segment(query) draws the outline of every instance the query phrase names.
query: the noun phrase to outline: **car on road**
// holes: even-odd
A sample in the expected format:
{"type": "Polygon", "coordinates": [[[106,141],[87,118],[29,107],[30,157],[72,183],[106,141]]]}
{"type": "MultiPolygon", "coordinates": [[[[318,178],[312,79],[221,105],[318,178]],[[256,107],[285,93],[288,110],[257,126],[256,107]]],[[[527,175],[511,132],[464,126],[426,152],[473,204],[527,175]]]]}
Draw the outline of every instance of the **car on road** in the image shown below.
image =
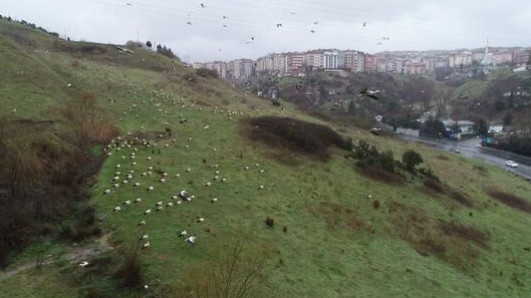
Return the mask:
{"type": "Polygon", "coordinates": [[[510,167],[511,168],[518,168],[518,164],[515,162],[511,160],[507,160],[506,162],[506,166],[510,167]]]}

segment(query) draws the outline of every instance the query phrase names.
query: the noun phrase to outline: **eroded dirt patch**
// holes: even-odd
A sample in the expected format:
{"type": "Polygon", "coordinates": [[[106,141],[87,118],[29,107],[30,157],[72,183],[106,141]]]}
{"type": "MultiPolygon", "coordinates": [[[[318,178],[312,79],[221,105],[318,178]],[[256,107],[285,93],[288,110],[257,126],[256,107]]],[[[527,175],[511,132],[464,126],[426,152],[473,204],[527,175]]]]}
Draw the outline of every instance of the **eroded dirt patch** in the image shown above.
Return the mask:
{"type": "Polygon", "coordinates": [[[374,180],[385,183],[391,185],[404,185],[407,181],[404,176],[398,173],[390,172],[386,170],[376,166],[370,166],[372,167],[357,168],[358,172],[363,175],[374,180]]]}
{"type": "Polygon", "coordinates": [[[473,267],[482,249],[488,249],[489,245],[490,235],[479,230],[473,227],[466,226],[458,222],[438,220],[431,217],[425,211],[399,203],[391,203],[389,209],[391,221],[399,236],[421,255],[426,256],[434,256],[460,269],[465,271],[473,267]]]}
{"type": "Polygon", "coordinates": [[[310,210],[314,215],[324,219],[326,223],[328,229],[334,229],[340,227],[347,229],[354,232],[366,231],[370,231],[372,229],[363,222],[357,211],[350,207],[334,203],[326,202],[322,202],[310,210]]]}
{"type": "Polygon", "coordinates": [[[462,205],[470,208],[474,206],[473,202],[470,199],[460,192],[456,191],[452,191],[450,194],[450,198],[456,202],[462,205]]]}
{"type": "Polygon", "coordinates": [[[531,213],[531,203],[515,195],[500,191],[498,190],[492,189],[487,192],[493,199],[494,199],[506,205],[515,209],[529,213],[531,213]]]}

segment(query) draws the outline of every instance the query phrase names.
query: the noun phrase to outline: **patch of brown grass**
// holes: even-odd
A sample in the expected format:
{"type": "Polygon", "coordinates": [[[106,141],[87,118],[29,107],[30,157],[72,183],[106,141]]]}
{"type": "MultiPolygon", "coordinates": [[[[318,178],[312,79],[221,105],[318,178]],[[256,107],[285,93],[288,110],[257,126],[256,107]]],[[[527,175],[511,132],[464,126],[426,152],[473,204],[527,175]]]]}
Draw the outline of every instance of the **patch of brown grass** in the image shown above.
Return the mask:
{"type": "Polygon", "coordinates": [[[473,228],[465,226],[459,223],[453,222],[447,222],[441,221],[439,227],[444,234],[450,236],[454,236],[463,240],[472,242],[484,248],[488,248],[488,244],[489,236],[485,233],[473,228]]]}
{"type": "Polygon", "coordinates": [[[450,194],[450,198],[460,204],[470,208],[474,206],[472,201],[463,194],[460,192],[456,191],[452,191],[450,194]]]}
{"type": "Polygon", "coordinates": [[[445,155],[441,154],[437,154],[436,157],[436,158],[440,160],[447,161],[449,160],[449,157],[445,155]]]}
{"type": "Polygon", "coordinates": [[[103,144],[107,143],[118,134],[118,130],[112,121],[112,120],[105,116],[96,106],[95,97],[89,93],[81,93],[78,98],[65,107],[62,112],[63,116],[73,124],[78,142],[88,144],[103,144]]]}
{"type": "Polygon", "coordinates": [[[247,132],[249,138],[254,141],[263,143],[279,150],[297,153],[301,153],[319,160],[326,161],[330,156],[328,148],[335,145],[339,147],[344,146],[345,140],[336,132],[332,129],[326,126],[290,118],[286,118],[267,116],[265,117],[253,118],[246,121],[247,126],[251,128],[247,132]]]}
{"type": "Polygon", "coordinates": [[[397,186],[399,185],[403,185],[407,182],[404,176],[399,173],[395,173],[387,171],[376,166],[371,166],[369,167],[357,168],[357,171],[361,174],[374,180],[388,184],[397,186]]]}
{"type": "Polygon", "coordinates": [[[389,209],[393,226],[401,238],[407,242],[420,254],[424,256],[434,256],[460,269],[465,271],[473,267],[480,252],[479,248],[488,249],[489,235],[474,228],[465,226],[459,223],[453,222],[448,222],[432,219],[425,211],[398,203],[391,203],[389,209]]]}
{"type": "Polygon", "coordinates": [[[338,227],[342,227],[354,232],[361,232],[370,230],[369,226],[364,223],[358,213],[353,209],[349,207],[342,205],[334,203],[326,202],[322,202],[312,209],[312,213],[316,216],[323,218],[325,221],[328,229],[332,230],[338,227]]]}
{"type": "Polygon", "coordinates": [[[531,213],[531,203],[515,195],[500,191],[495,189],[490,189],[487,193],[494,199],[512,208],[523,211],[529,213],[531,213]]]}
{"type": "Polygon", "coordinates": [[[444,194],[446,191],[443,185],[438,180],[429,178],[424,180],[423,184],[426,189],[440,194],[444,194]]]}

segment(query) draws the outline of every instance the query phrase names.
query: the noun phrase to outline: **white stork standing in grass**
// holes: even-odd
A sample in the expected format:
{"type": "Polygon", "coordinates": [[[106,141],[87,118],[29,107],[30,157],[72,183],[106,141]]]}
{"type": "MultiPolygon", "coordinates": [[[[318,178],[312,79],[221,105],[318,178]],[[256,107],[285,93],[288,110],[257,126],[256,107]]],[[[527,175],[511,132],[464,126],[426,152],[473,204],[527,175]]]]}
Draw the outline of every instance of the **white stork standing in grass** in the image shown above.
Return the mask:
{"type": "Polygon", "coordinates": [[[90,263],[86,261],[82,261],[79,265],[81,268],[84,268],[88,266],[89,264],[90,263]]]}
{"type": "Polygon", "coordinates": [[[184,230],[179,233],[179,237],[183,237],[187,235],[187,231],[185,230],[184,230]]]}
{"type": "Polygon", "coordinates": [[[185,238],[185,242],[187,242],[192,245],[195,245],[195,242],[197,238],[196,236],[192,236],[188,237],[186,240],[185,238]]]}

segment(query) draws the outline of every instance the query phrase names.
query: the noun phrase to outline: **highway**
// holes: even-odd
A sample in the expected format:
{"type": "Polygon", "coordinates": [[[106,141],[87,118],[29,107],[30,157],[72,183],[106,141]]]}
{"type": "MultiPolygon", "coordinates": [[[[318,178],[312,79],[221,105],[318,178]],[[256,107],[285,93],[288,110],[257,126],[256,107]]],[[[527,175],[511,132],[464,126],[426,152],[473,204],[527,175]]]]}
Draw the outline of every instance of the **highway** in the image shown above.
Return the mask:
{"type": "Polygon", "coordinates": [[[419,143],[448,152],[452,148],[460,151],[460,154],[466,157],[478,159],[486,163],[500,167],[515,173],[531,181],[531,158],[524,156],[508,152],[495,149],[482,147],[480,139],[476,138],[464,141],[435,140],[426,138],[422,138],[415,134],[418,131],[403,129],[398,129],[397,134],[402,138],[410,141],[419,143]],[[519,164],[518,168],[508,168],[505,163],[508,160],[513,160],[519,164]]]}

